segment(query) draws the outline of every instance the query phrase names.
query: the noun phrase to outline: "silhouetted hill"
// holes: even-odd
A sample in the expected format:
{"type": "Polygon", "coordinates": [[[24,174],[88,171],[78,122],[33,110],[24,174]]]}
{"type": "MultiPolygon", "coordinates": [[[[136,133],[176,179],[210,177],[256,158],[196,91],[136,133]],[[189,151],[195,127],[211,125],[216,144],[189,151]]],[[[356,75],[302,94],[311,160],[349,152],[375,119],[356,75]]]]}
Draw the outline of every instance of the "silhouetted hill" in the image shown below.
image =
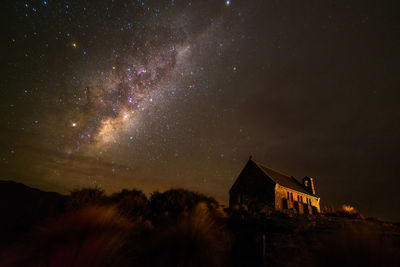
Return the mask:
{"type": "Polygon", "coordinates": [[[59,194],[54,192],[45,192],[38,189],[29,187],[23,184],[11,181],[0,181],[0,212],[1,216],[0,225],[0,247],[13,241],[29,231],[32,227],[35,224],[46,218],[58,215],[63,209],[65,196],[59,194]]]}

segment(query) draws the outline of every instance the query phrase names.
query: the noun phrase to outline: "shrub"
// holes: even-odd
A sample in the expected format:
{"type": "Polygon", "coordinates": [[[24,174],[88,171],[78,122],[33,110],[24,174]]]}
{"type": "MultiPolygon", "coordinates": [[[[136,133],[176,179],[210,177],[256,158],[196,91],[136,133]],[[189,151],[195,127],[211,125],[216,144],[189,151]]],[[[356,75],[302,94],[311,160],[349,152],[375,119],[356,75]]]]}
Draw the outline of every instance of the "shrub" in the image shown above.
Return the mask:
{"type": "Polygon", "coordinates": [[[136,219],[140,217],[146,217],[150,214],[149,206],[149,202],[146,196],[142,191],[134,189],[132,190],[123,189],[121,192],[112,194],[109,200],[114,204],[116,204],[121,214],[130,218],[136,219]]]}
{"type": "Polygon", "coordinates": [[[171,189],[162,193],[156,191],[151,195],[150,200],[150,207],[154,217],[152,218],[162,217],[167,218],[167,216],[169,220],[176,220],[180,214],[184,212],[186,213],[191,211],[198,203],[203,202],[207,205],[208,208],[215,210],[218,206],[218,202],[214,198],[208,197],[202,194],[182,189],[171,189]]]}
{"type": "Polygon", "coordinates": [[[98,188],[82,188],[84,189],[76,190],[72,191],[68,197],[67,195],[67,200],[66,205],[68,210],[78,209],[84,207],[92,205],[99,205],[106,204],[106,203],[108,199],[105,194],[104,191],[98,188]]]}

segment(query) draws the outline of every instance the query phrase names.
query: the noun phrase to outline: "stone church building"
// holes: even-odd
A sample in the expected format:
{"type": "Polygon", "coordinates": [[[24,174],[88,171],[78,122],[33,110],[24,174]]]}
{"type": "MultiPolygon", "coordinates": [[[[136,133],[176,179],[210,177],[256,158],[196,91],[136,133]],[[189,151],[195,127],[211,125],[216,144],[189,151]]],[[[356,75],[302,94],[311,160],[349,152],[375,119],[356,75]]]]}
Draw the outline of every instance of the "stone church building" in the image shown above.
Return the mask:
{"type": "Polygon", "coordinates": [[[263,204],[268,205],[280,211],[287,210],[291,210],[301,214],[311,214],[320,212],[320,198],[315,194],[315,190],[312,177],[304,177],[301,182],[296,179],[264,166],[250,158],[233,185],[229,192],[229,205],[231,208],[236,205],[245,204],[249,206],[256,204],[263,204]]]}

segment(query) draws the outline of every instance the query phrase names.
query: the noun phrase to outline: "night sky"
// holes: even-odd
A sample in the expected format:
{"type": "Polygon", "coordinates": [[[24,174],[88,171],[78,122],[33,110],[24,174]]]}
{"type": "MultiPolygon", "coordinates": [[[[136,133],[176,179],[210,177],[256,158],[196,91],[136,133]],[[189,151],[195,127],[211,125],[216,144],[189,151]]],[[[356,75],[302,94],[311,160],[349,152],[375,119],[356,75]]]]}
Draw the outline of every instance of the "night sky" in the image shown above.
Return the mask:
{"type": "Polygon", "coordinates": [[[305,175],[314,177],[316,190],[324,205],[352,204],[364,214],[394,220],[400,220],[400,151],[400,79],[399,70],[400,26],[397,6],[387,1],[191,1],[110,0],[74,1],[7,1],[1,3],[0,158],[0,180],[13,180],[46,190],[66,193],[73,189],[96,185],[110,193],[125,188],[139,188],[146,192],[181,187],[209,194],[225,204],[228,199],[228,191],[250,155],[265,165],[301,179],[305,175]]]}

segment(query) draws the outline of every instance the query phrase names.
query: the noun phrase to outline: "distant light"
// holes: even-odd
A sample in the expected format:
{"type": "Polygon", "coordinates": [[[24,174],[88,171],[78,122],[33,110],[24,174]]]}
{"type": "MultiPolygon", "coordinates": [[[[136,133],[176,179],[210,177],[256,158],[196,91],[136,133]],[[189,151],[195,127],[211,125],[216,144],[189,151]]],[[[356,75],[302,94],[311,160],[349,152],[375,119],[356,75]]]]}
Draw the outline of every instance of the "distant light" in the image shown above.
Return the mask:
{"type": "Polygon", "coordinates": [[[88,53],[85,51],[83,51],[83,55],[86,55],[88,53]]]}
{"type": "Polygon", "coordinates": [[[130,73],[131,69],[129,66],[127,69],[130,73]]]}
{"type": "Polygon", "coordinates": [[[150,98],[149,101],[152,102],[153,100],[154,99],[150,98]]]}
{"type": "Polygon", "coordinates": [[[46,5],[47,5],[47,1],[43,1],[43,4],[46,5]]]}
{"type": "Polygon", "coordinates": [[[129,136],[129,139],[132,140],[133,138],[133,136],[129,136]]]}
{"type": "Polygon", "coordinates": [[[145,5],[144,1],[142,1],[141,4],[143,7],[145,5]]]}
{"type": "Polygon", "coordinates": [[[71,126],[76,127],[77,124],[75,122],[71,124],[73,125],[71,126]]]}
{"type": "Polygon", "coordinates": [[[230,0],[226,0],[226,5],[230,5],[230,0]]]}
{"type": "Polygon", "coordinates": [[[128,103],[132,103],[132,98],[130,96],[128,101],[130,102],[128,103]]]}
{"type": "Polygon", "coordinates": [[[75,48],[77,48],[77,43],[73,42],[75,43],[72,43],[72,46],[75,48]]]}

